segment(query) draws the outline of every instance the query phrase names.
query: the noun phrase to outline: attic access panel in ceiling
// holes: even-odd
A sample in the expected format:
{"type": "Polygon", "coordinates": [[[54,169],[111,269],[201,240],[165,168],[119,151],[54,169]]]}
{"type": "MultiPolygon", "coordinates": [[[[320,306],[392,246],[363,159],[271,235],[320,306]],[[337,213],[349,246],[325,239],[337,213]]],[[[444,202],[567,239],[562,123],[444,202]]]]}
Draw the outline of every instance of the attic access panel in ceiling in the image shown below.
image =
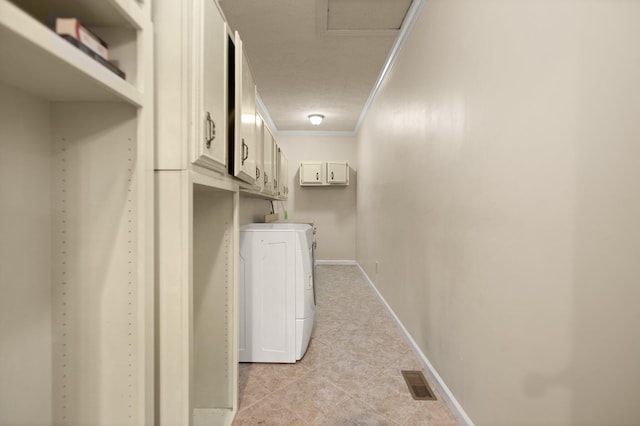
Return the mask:
{"type": "Polygon", "coordinates": [[[404,19],[411,4],[412,0],[319,0],[326,4],[326,17],[326,25],[320,28],[326,28],[326,32],[394,32],[400,29],[404,19]]]}

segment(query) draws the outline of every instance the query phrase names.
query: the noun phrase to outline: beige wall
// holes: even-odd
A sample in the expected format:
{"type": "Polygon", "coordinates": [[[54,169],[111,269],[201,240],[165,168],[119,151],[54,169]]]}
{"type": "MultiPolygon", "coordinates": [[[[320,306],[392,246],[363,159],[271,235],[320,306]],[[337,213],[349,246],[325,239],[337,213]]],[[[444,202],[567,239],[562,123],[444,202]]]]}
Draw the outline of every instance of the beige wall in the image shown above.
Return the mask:
{"type": "Polygon", "coordinates": [[[640,158],[640,2],[619,0],[597,1],[429,0],[358,135],[358,259],[476,425],[605,425],[640,424],[640,405],[637,400],[640,383],[640,158]]]}
{"type": "Polygon", "coordinates": [[[245,195],[240,195],[239,212],[239,221],[241,226],[246,224],[260,222],[264,222],[264,216],[270,213],[271,209],[271,206],[269,201],[254,197],[249,197],[245,195]]]}
{"type": "Polygon", "coordinates": [[[284,204],[289,214],[289,218],[310,218],[314,220],[317,228],[317,245],[316,260],[356,260],[356,189],[357,185],[356,170],[356,145],[354,137],[332,136],[280,136],[276,139],[286,154],[289,162],[289,198],[284,204]],[[350,168],[350,185],[346,187],[300,187],[299,182],[299,163],[306,160],[335,161],[348,161],[350,168]]]}

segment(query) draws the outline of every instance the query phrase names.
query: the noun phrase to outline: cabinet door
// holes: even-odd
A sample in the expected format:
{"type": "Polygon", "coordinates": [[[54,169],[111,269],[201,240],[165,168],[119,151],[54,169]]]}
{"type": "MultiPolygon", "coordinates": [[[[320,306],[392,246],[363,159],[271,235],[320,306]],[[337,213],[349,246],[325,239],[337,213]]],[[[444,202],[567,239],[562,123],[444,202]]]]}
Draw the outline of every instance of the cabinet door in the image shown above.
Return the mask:
{"type": "Polygon", "coordinates": [[[264,160],[263,169],[263,192],[270,194],[274,194],[275,167],[274,154],[274,139],[268,127],[263,124],[263,135],[264,151],[263,156],[264,160]]]}
{"type": "Polygon", "coordinates": [[[288,160],[282,149],[278,148],[278,189],[279,187],[278,194],[279,198],[286,199],[288,195],[288,160]]]}
{"type": "Polygon", "coordinates": [[[301,162],[300,167],[300,185],[322,185],[324,182],[323,162],[301,162]]]}
{"type": "Polygon", "coordinates": [[[194,21],[197,30],[194,63],[195,96],[197,104],[195,110],[196,117],[193,121],[196,126],[195,136],[192,142],[193,162],[202,166],[225,171],[227,167],[227,140],[226,136],[227,98],[226,82],[227,78],[227,38],[228,31],[224,20],[214,0],[200,0],[194,8],[194,21]]]}
{"type": "Polygon", "coordinates": [[[283,181],[281,178],[282,173],[281,172],[283,158],[283,154],[276,141],[275,146],[275,155],[276,167],[275,174],[276,178],[275,185],[275,194],[277,197],[281,197],[283,193],[283,181]]]}
{"type": "Polygon", "coordinates": [[[289,186],[288,175],[289,177],[288,170],[288,159],[285,154],[284,157],[284,164],[285,164],[283,177],[284,187],[284,198],[286,199],[288,198],[289,190],[289,186]]]}
{"type": "Polygon", "coordinates": [[[255,161],[255,116],[256,112],[255,107],[255,85],[252,73],[249,67],[247,58],[243,51],[242,42],[239,36],[238,31],[235,34],[235,82],[236,86],[235,95],[235,129],[234,152],[234,176],[247,182],[251,183],[255,183],[256,178],[255,161]]]}
{"type": "Polygon", "coordinates": [[[264,122],[262,118],[259,114],[256,114],[256,141],[256,185],[261,192],[264,187],[264,143],[264,122]]]}
{"type": "Polygon", "coordinates": [[[349,182],[348,163],[342,162],[327,162],[327,182],[330,184],[348,184],[349,182]]]}

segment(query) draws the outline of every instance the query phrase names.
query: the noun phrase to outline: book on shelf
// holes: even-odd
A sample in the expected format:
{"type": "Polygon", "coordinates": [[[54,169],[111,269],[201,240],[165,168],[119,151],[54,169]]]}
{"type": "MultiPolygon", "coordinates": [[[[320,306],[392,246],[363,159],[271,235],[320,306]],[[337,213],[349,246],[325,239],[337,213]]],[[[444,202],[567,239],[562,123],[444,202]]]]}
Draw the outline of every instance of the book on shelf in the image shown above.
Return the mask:
{"type": "Polygon", "coordinates": [[[55,29],[56,33],[63,36],[68,35],[79,41],[106,60],[110,60],[108,47],[107,43],[90,30],[83,26],[77,18],[56,17],[55,29]]]}
{"type": "Polygon", "coordinates": [[[126,80],[126,75],[124,71],[123,71],[112,62],[104,58],[85,45],[79,40],[70,35],[66,34],[61,36],[89,56],[122,78],[126,80]]]}

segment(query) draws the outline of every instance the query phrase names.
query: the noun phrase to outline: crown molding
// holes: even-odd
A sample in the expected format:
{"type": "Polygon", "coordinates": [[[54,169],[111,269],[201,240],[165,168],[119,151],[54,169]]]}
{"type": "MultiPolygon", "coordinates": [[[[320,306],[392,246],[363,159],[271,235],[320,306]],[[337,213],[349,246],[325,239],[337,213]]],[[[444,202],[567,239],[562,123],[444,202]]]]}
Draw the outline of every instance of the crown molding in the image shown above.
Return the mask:
{"type": "Polygon", "coordinates": [[[278,130],[270,115],[261,98],[259,93],[256,90],[256,108],[258,112],[261,116],[263,120],[267,125],[271,132],[274,136],[278,133],[278,130]]]}
{"type": "Polygon", "coordinates": [[[305,136],[326,137],[330,136],[335,137],[355,137],[356,133],[353,131],[324,131],[302,130],[286,130],[284,131],[278,131],[277,134],[279,136],[305,136]]]}
{"type": "Polygon", "coordinates": [[[427,0],[413,0],[411,5],[404,20],[399,33],[381,71],[375,84],[367,100],[364,105],[353,133],[357,135],[363,122],[381,87],[395,63],[399,54],[403,47],[427,0]]]}

